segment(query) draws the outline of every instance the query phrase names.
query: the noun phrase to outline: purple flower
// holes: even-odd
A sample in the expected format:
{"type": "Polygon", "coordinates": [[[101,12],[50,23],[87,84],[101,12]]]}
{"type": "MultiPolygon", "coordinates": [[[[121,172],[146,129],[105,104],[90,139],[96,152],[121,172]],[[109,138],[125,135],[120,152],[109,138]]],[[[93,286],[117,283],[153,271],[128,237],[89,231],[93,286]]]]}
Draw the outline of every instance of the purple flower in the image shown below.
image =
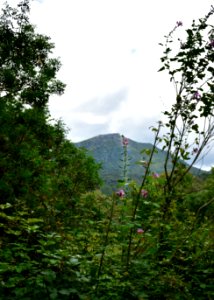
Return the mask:
{"type": "Polygon", "coordinates": [[[180,42],[180,45],[181,49],[185,49],[186,43],[182,42],[180,42]]]}
{"type": "Polygon", "coordinates": [[[198,148],[193,148],[192,154],[196,154],[198,152],[198,148]]]}
{"type": "Polygon", "coordinates": [[[199,100],[201,97],[200,93],[197,91],[193,94],[193,99],[199,100]]]}
{"type": "Polygon", "coordinates": [[[158,173],[154,173],[152,174],[153,178],[159,178],[160,176],[158,173]]]}
{"type": "Polygon", "coordinates": [[[116,196],[117,195],[120,197],[124,197],[125,195],[125,193],[123,189],[120,189],[120,190],[116,192],[116,196]]]}
{"type": "Polygon", "coordinates": [[[143,234],[144,232],[145,231],[141,228],[138,228],[137,231],[138,234],[143,234]]]}
{"type": "Polygon", "coordinates": [[[141,191],[141,195],[143,198],[147,198],[148,196],[148,191],[144,189],[142,190],[141,191]]]}
{"type": "Polygon", "coordinates": [[[214,40],[211,40],[209,44],[209,45],[212,49],[214,46],[214,40]]]}
{"type": "Polygon", "coordinates": [[[128,139],[126,137],[122,136],[122,144],[125,146],[129,145],[128,144],[128,139]]]}
{"type": "Polygon", "coordinates": [[[183,25],[182,21],[177,21],[176,23],[178,27],[180,26],[184,26],[183,25]]]}

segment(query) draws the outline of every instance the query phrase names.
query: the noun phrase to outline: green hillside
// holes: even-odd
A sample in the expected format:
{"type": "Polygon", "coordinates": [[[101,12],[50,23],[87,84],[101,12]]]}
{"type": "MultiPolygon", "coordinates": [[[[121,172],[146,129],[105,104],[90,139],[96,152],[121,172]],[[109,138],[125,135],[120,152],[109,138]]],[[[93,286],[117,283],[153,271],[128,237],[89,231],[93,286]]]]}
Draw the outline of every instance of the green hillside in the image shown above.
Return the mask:
{"type": "MultiPolygon", "coordinates": [[[[100,173],[101,177],[104,182],[103,191],[110,192],[117,187],[118,180],[122,179],[123,153],[123,149],[121,139],[121,135],[117,133],[113,134],[109,134],[101,135],[94,137],[75,144],[76,146],[84,148],[88,150],[89,154],[93,156],[97,162],[101,163],[102,167],[100,173]]],[[[140,182],[143,175],[144,167],[138,162],[143,160],[147,160],[147,157],[145,153],[141,153],[146,149],[152,149],[152,144],[148,143],[142,143],[138,142],[128,139],[128,155],[129,161],[128,174],[128,178],[135,181],[140,182]]],[[[167,153],[157,148],[157,151],[154,155],[153,161],[151,167],[151,172],[163,173],[164,169],[164,162],[166,154],[167,153]]],[[[205,172],[193,167],[190,171],[195,175],[200,175],[205,172]]]]}

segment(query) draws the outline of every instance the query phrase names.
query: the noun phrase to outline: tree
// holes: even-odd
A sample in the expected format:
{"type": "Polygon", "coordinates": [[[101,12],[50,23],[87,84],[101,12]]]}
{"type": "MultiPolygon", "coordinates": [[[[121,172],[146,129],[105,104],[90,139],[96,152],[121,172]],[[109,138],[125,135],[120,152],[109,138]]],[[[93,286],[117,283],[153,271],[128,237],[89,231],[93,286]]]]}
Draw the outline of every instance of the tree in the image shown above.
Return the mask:
{"type": "Polygon", "coordinates": [[[76,204],[83,193],[96,189],[101,184],[98,173],[99,167],[92,157],[88,156],[86,152],[77,148],[65,138],[65,130],[63,125],[60,121],[50,122],[51,118],[47,106],[49,96],[54,93],[61,94],[66,86],[55,78],[60,65],[59,59],[50,58],[53,46],[48,37],[36,33],[34,27],[29,22],[28,16],[30,9],[28,0],[19,3],[17,10],[6,5],[0,18],[0,162],[0,233],[1,237],[0,250],[0,299],[37,299],[41,297],[45,299],[71,299],[71,294],[77,294],[76,290],[71,288],[72,284],[79,285],[79,279],[76,273],[78,268],[72,249],[72,244],[69,240],[74,209],[76,204]]]}
{"type": "Polygon", "coordinates": [[[47,103],[50,95],[54,93],[59,94],[63,93],[65,86],[62,82],[56,79],[56,75],[61,65],[58,59],[54,58],[50,58],[54,44],[50,42],[50,38],[46,36],[36,33],[33,25],[29,21],[29,16],[30,9],[29,4],[29,0],[23,0],[18,5],[17,9],[11,7],[7,4],[3,10],[0,22],[0,94],[6,101],[17,102],[37,107],[44,107],[47,103]]]}

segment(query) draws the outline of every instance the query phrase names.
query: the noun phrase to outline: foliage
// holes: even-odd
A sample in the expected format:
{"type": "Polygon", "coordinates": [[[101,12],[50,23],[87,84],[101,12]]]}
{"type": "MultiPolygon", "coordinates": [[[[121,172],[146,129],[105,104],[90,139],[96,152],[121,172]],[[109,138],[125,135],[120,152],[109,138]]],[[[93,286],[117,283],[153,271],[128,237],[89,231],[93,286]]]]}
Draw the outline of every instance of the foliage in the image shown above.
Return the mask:
{"type": "Polygon", "coordinates": [[[50,118],[47,106],[49,95],[63,92],[64,85],[56,79],[56,73],[60,65],[57,59],[49,58],[53,46],[47,37],[37,34],[28,19],[29,5],[28,1],[22,1],[17,9],[13,9],[6,5],[0,20],[0,32],[1,36],[0,49],[1,54],[0,89],[0,199],[0,232],[1,236],[0,251],[0,299],[37,299],[41,297],[45,299],[71,299],[78,296],[78,291],[73,286],[79,287],[84,278],[78,271],[79,262],[74,254],[70,238],[72,212],[81,194],[93,190],[101,184],[98,174],[99,165],[95,164],[94,159],[88,156],[86,152],[75,147],[72,143],[65,139],[65,130],[60,121],[54,122],[50,118]]]}
{"type": "MultiPolygon", "coordinates": [[[[29,7],[28,1],[22,1],[16,11],[6,6],[1,17],[0,31],[5,40],[0,42],[1,60],[0,83],[1,87],[0,110],[0,236],[0,299],[79,299],[117,299],[170,299],[212,299],[214,295],[213,285],[213,232],[213,184],[214,170],[205,181],[195,177],[189,171],[191,166],[199,157],[213,137],[213,78],[212,74],[213,54],[213,27],[208,25],[208,21],[214,13],[214,9],[198,23],[194,22],[192,28],[187,30],[187,41],[175,55],[171,57],[171,50],[168,46],[173,34],[183,24],[178,21],[175,28],[166,38],[166,47],[162,61],[176,87],[176,101],[171,110],[164,113],[167,118],[165,123],[159,122],[157,128],[152,128],[154,135],[154,146],[141,152],[145,160],[140,162],[142,173],[141,183],[130,180],[129,151],[130,141],[122,136],[122,170],[118,188],[111,196],[104,195],[98,190],[100,183],[98,172],[100,166],[82,149],[77,148],[65,138],[65,129],[61,122],[51,122],[47,107],[48,95],[64,90],[63,84],[58,84],[55,77],[57,68],[51,71],[50,51],[53,47],[48,38],[36,34],[28,19],[29,7]],[[151,168],[159,143],[166,152],[163,171],[160,175],[151,168]],[[36,65],[39,49],[44,53],[44,59],[36,65]],[[206,125],[202,131],[198,122],[198,115],[203,119],[206,125]],[[188,137],[193,133],[197,151],[188,137]],[[20,38],[29,42],[30,47],[26,47],[26,42],[16,45],[20,38]],[[5,47],[10,41],[14,48],[5,47]],[[190,165],[182,164],[191,158],[190,165]],[[202,37],[204,29],[208,35],[202,37]],[[37,49],[40,40],[43,45],[37,49]]],[[[53,61],[59,66],[58,60],[53,61]]]]}
{"type": "Polygon", "coordinates": [[[167,69],[176,89],[176,103],[172,105],[172,109],[164,113],[167,119],[165,123],[159,122],[158,127],[152,129],[156,135],[153,148],[143,152],[148,158],[141,162],[144,168],[143,179],[140,185],[129,181],[127,189],[127,163],[128,143],[124,144],[123,171],[124,183],[112,198],[112,204],[109,210],[109,219],[106,229],[97,276],[96,294],[99,299],[191,299],[211,299],[213,295],[213,282],[212,278],[213,258],[213,242],[211,238],[213,234],[212,210],[213,198],[209,199],[210,195],[204,189],[207,184],[201,184],[203,191],[203,197],[197,205],[191,199],[192,195],[199,198],[202,191],[194,191],[189,185],[196,185],[196,179],[189,174],[189,170],[199,157],[213,137],[213,72],[212,68],[213,60],[213,27],[207,23],[209,18],[213,15],[214,9],[212,8],[209,14],[197,24],[193,22],[192,29],[187,30],[187,41],[174,56],[170,58],[171,50],[168,45],[172,40],[172,33],[183,24],[179,21],[173,31],[166,37],[165,56],[161,59],[164,65],[161,70],[167,69]],[[162,149],[166,151],[163,174],[159,175],[150,171],[156,149],[157,144],[163,144],[162,149]],[[188,167],[182,161],[191,161],[188,167]],[[161,137],[161,129],[164,128],[164,133],[161,137]],[[206,215],[205,210],[212,212],[206,215]],[[195,140],[190,140],[193,134],[195,140]],[[207,30],[202,38],[205,28],[207,30]],[[200,51],[195,51],[198,47],[200,51]]]}
{"type": "MultiPolygon", "coordinates": [[[[121,138],[120,134],[103,134],[75,144],[78,147],[82,148],[87,149],[90,154],[94,157],[97,162],[101,164],[100,176],[103,180],[102,191],[106,194],[111,195],[113,191],[117,188],[118,179],[122,180],[124,176],[123,163],[123,156],[121,153],[121,138]]],[[[127,179],[135,180],[139,184],[141,183],[142,177],[144,173],[144,169],[141,162],[146,160],[148,156],[147,154],[153,147],[151,143],[141,143],[128,139],[128,147],[127,151],[128,157],[128,162],[127,179]]],[[[167,152],[161,149],[160,143],[156,148],[150,168],[151,172],[155,172],[160,173],[164,172],[164,166],[163,161],[165,160],[167,152]]],[[[208,172],[199,169],[193,166],[190,171],[193,174],[197,176],[207,176],[208,172]]],[[[168,168],[172,167],[172,164],[169,160],[168,168]]]]}
{"type": "Polygon", "coordinates": [[[50,55],[54,46],[50,41],[49,37],[36,33],[33,25],[30,24],[28,16],[30,9],[29,4],[29,0],[25,0],[20,2],[17,9],[11,8],[8,4],[4,7],[0,23],[0,88],[1,96],[6,101],[14,102],[18,101],[23,104],[27,104],[35,107],[43,107],[48,101],[49,95],[54,93],[59,94],[63,93],[65,85],[60,81],[56,79],[56,74],[60,67],[60,63],[58,59],[50,58],[50,55]]]}

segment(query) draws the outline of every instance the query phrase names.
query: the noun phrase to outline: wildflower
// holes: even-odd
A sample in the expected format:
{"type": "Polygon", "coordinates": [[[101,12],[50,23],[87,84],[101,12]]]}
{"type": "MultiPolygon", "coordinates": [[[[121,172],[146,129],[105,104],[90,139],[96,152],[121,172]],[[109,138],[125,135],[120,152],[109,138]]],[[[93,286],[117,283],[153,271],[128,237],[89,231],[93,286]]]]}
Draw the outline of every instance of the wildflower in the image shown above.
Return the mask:
{"type": "Polygon", "coordinates": [[[115,193],[120,197],[124,197],[125,195],[125,193],[123,189],[121,189],[115,193]]]}
{"type": "Polygon", "coordinates": [[[211,40],[209,44],[209,45],[212,49],[214,46],[214,40],[211,40]]]}
{"type": "Polygon", "coordinates": [[[159,178],[160,176],[158,173],[154,173],[152,174],[153,178],[159,178]]]}
{"type": "Polygon", "coordinates": [[[148,196],[148,191],[143,189],[142,191],[141,189],[141,194],[143,198],[147,198],[148,196]]]}
{"type": "Polygon", "coordinates": [[[144,232],[145,231],[141,228],[138,228],[137,231],[138,234],[143,234],[144,232]]]}
{"type": "Polygon", "coordinates": [[[184,26],[183,25],[182,21],[177,21],[176,23],[178,27],[180,26],[184,26]]]}
{"type": "Polygon", "coordinates": [[[198,148],[193,148],[192,154],[196,154],[198,152],[198,148]]]}
{"type": "Polygon", "coordinates": [[[200,93],[197,91],[193,94],[193,99],[199,100],[201,97],[200,93]]]}
{"type": "Polygon", "coordinates": [[[129,145],[128,144],[128,139],[126,137],[122,136],[122,144],[125,146],[129,145]]]}
{"type": "Polygon", "coordinates": [[[181,49],[185,49],[186,45],[186,43],[182,42],[180,42],[180,47],[181,49]]]}

